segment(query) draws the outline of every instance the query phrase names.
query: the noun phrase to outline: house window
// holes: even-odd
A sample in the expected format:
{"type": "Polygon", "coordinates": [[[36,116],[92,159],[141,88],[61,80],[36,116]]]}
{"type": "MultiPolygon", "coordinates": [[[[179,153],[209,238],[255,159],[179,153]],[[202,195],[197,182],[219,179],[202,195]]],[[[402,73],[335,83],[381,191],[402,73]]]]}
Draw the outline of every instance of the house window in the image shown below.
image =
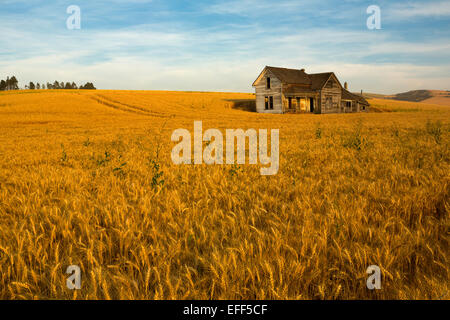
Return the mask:
{"type": "Polygon", "coordinates": [[[346,105],[347,108],[351,108],[351,103],[352,102],[348,101],[347,100],[346,105]]]}
{"type": "Polygon", "coordinates": [[[332,104],[332,96],[326,96],[325,99],[325,103],[326,109],[331,109],[333,107],[332,104]]]}
{"type": "Polygon", "coordinates": [[[265,110],[269,110],[270,109],[272,110],[274,106],[273,105],[273,96],[266,96],[265,99],[265,110]]]}
{"type": "Polygon", "coordinates": [[[288,108],[291,109],[292,109],[292,98],[290,97],[288,97],[288,108]]]}
{"type": "Polygon", "coordinates": [[[266,85],[267,89],[270,89],[271,87],[271,81],[270,77],[267,77],[266,80],[266,85]]]}

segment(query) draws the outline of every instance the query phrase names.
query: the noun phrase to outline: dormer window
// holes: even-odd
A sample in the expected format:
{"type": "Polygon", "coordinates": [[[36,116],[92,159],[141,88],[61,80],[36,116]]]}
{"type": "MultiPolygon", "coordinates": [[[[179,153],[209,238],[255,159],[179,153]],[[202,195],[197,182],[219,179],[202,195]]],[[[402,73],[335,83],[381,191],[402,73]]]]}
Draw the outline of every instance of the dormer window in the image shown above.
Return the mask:
{"type": "Polygon", "coordinates": [[[267,77],[266,80],[266,88],[269,89],[271,88],[271,81],[270,77],[267,77]]]}

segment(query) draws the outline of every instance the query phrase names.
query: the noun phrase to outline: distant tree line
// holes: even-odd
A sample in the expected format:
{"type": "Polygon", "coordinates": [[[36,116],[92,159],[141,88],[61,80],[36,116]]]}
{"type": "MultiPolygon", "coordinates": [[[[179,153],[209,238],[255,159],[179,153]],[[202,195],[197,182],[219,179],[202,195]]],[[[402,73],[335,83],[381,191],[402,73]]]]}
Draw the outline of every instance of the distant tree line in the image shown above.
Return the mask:
{"type": "Polygon", "coordinates": [[[60,82],[56,81],[52,84],[53,83],[41,84],[37,83],[35,84],[32,82],[25,86],[26,89],[34,90],[35,89],[83,89],[96,90],[95,86],[90,82],[88,82],[84,85],[82,85],[78,87],[76,83],[74,82],[71,83],[69,82],[64,83],[63,81],[60,82]]]}
{"type": "MultiPolygon", "coordinates": [[[[63,81],[60,82],[56,81],[53,84],[49,83],[43,84],[30,82],[29,84],[25,85],[25,89],[33,90],[38,89],[36,90],[43,89],[83,89],[96,90],[94,83],[88,82],[84,85],[79,86],[79,88],[75,82],[68,82],[64,83],[63,81]]],[[[19,90],[18,81],[15,76],[10,77],[5,80],[0,80],[0,91],[19,90]]]]}
{"type": "Polygon", "coordinates": [[[8,76],[6,80],[1,80],[0,83],[0,91],[11,90],[17,90],[19,89],[18,85],[18,81],[15,76],[10,77],[12,78],[9,77],[8,76]]]}

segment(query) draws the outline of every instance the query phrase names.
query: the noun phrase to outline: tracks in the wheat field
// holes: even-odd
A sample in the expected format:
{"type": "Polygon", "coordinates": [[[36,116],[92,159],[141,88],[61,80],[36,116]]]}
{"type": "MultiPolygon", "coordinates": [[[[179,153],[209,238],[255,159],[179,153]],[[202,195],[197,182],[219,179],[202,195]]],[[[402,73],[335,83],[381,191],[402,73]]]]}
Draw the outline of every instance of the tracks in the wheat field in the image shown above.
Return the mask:
{"type": "Polygon", "coordinates": [[[110,98],[100,94],[96,94],[88,97],[93,100],[102,105],[118,110],[126,112],[138,114],[147,116],[165,118],[169,118],[171,115],[156,112],[148,110],[139,106],[121,102],[110,98]]]}

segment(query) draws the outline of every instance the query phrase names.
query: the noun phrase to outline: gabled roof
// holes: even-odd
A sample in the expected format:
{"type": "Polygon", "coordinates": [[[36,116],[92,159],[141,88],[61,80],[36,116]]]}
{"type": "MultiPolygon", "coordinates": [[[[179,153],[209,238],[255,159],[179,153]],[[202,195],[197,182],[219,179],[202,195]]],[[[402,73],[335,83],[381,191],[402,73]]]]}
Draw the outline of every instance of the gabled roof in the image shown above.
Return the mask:
{"type": "Polygon", "coordinates": [[[333,72],[322,73],[312,74],[307,74],[304,70],[274,67],[270,66],[266,66],[255,81],[253,84],[253,87],[258,80],[259,80],[261,76],[266,70],[269,71],[276,77],[284,84],[293,85],[301,85],[306,86],[313,90],[318,90],[323,88],[329,79],[333,74],[333,72]]]}
{"type": "Polygon", "coordinates": [[[281,82],[288,84],[290,84],[311,85],[311,80],[308,75],[302,70],[282,68],[267,66],[266,69],[271,71],[281,82]]]}
{"type": "Polygon", "coordinates": [[[276,67],[266,66],[262,71],[255,81],[254,80],[253,87],[256,83],[265,72],[269,71],[277,78],[283,83],[288,84],[293,84],[311,86],[311,81],[308,75],[304,71],[295,69],[282,68],[276,67]]]}
{"type": "Polygon", "coordinates": [[[345,100],[354,100],[353,94],[347,90],[345,89],[343,89],[342,92],[342,99],[345,100]]]}
{"type": "Polygon", "coordinates": [[[329,73],[325,73],[309,74],[309,78],[310,77],[312,84],[312,89],[317,90],[323,88],[333,73],[334,72],[327,72],[329,73]]]}
{"type": "Polygon", "coordinates": [[[369,105],[369,104],[365,98],[359,95],[355,94],[352,93],[345,89],[343,89],[342,92],[342,99],[345,100],[355,100],[362,104],[369,105]]]}

